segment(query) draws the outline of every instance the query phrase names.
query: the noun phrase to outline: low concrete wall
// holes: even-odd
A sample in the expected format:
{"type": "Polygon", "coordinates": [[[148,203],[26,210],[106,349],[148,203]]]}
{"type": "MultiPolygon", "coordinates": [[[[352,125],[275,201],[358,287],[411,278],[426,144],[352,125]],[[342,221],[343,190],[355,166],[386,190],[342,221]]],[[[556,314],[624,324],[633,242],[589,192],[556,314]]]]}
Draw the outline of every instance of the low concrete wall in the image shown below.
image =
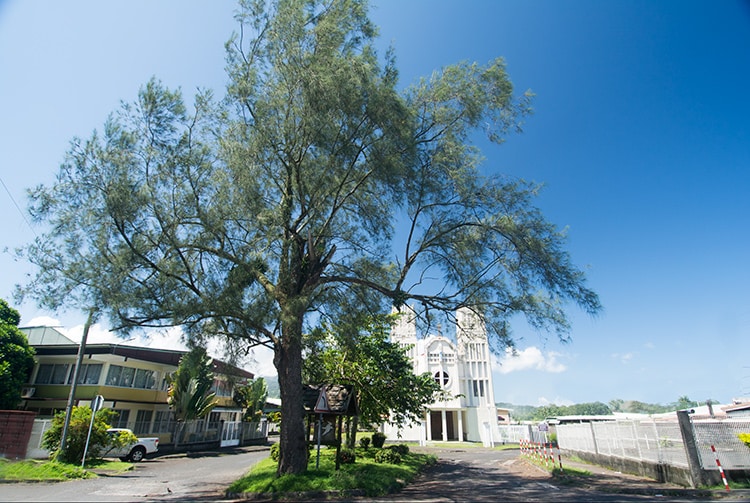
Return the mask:
{"type": "Polygon", "coordinates": [[[661,463],[655,463],[649,462],[578,451],[562,450],[563,456],[575,456],[588,462],[608,468],[613,470],[640,476],[650,478],[659,482],[668,482],[690,488],[692,483],[690,471],[687,467],[683,468],[661,463]]]}

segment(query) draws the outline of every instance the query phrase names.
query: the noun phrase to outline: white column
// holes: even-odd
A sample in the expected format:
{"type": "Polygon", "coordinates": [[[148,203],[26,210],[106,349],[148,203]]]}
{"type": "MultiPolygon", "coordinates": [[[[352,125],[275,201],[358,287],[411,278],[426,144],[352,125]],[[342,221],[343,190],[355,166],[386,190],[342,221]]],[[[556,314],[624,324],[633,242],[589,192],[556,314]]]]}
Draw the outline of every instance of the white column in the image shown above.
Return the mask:
{"type": "Polygon", "coordinates": [[[463,413],[462,409],[457,411],[458,419],[458,439],[461,443],[462,442],[464,441],[463,434],[463,413]]]}
{"type": "Polygon", "coordinates": [[[432,439],[431,422],[431,411],[427,409],[425,418],[426,428],[426,440],[428,441],[432,439]]]}
{"type": "Polygon", "coordinates": [[[446,411],[444,408],[441,412],[442,426],[442,438],[443,442],[447,442],[447,424],[446,411]]]}

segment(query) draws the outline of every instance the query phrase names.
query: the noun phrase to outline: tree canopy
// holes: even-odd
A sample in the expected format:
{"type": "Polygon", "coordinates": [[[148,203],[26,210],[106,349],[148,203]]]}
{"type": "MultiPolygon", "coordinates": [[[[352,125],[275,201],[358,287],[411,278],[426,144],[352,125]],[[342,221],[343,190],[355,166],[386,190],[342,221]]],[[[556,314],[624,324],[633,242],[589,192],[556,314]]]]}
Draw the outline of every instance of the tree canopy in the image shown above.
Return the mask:
{"type": "Polygon", "coordinates": [[[20,320],[20,315],[18,311],[9,306],[5,300],[0,299],[0,409],[15,409],[22,400],[22,386],[29,381],[35,363],[34,354],[34,349],[29,346],[27,337],[18,327],[20,320]]]}
{"type": "Polygon", "coordinates": [[[393,316],[374,316],[356,317],[331,327],[322,327],[309,342],[304,365],[306,380],[311,383],[342,384],[352,385],[358,401],[360,420],[367,424],[377,425],[387,418],[391,422],[400,426],[409,424],[422,418],[427,405],[434,402],[441,394],[441,387],[428,372],[417,376],[413,371],[413,365],[406,353],[406,349],[388,340],[393,316]]]}
{"type": "Polygon", "coordinates": [[[22,290],[52,309],[66,303],[100,307],[116,329],[180,325],[188,337],[219,335],[247,347],[263,345],[273,349],[282,402],[279,475],[306,470],[307,452],[302,406],[302,338],[306,326],[350,312],[382,313],[413,301],[425,323],[464,306],[480,312],[494,341],[511,346],[508,319],[521,312],[534,327],[553,330],[564,339],[570,326],[565,311],[570,303],[596,314],[601,304],[564,248],[565,237],[532,203],[538,187],[523,181],[481,172],[482,156],[475,142],[480,132],[497,144],[519,128],[530,109],[531,93],[515,94],[501,58],[483,65],[464,62],[441,69],[401,91],[392,50],[380,58],[374,46],[377,31],[369,19],[365,0],[242,0],[237,18],[240,28],[227,44],[228,89],[220,101],[207,91],[199,92],[190,108],[179,93],[153,80],[87,140],[74,139],[54,185],[37,187],[31,194],[30,214],[48,228],[22,254],[39,266],[37,275],[22,290]]]}

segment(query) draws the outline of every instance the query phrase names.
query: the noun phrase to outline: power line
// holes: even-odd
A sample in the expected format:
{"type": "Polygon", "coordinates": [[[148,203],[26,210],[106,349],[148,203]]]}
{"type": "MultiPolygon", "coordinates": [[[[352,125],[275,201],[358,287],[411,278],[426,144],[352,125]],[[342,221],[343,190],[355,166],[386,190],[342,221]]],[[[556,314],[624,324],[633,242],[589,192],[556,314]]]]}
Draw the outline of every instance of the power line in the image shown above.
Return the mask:
{"type": "Polygon", "coordinates": [[[11,200],[19,213],[28,227],[34,235],[36,237],[38,237],[32,226],[30,224],[25,214],[18,204],[10,191],[1,176],[0,179],[0,183],[2,184],[11,200]]]}

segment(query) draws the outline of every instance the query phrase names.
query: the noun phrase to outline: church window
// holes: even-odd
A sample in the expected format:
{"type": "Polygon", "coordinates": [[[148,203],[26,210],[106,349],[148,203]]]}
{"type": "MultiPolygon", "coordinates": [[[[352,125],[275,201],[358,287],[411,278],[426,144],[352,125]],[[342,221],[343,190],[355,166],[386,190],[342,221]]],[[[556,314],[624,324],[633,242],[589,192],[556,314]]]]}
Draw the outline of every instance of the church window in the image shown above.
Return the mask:
{"type": "Polygon", "coordinates": [[[449,376],[447,372],[443,371],[439,371],[434,374],[434,378],[436,382],[442,386],[447,386],[449,382],[449,376]]]}

